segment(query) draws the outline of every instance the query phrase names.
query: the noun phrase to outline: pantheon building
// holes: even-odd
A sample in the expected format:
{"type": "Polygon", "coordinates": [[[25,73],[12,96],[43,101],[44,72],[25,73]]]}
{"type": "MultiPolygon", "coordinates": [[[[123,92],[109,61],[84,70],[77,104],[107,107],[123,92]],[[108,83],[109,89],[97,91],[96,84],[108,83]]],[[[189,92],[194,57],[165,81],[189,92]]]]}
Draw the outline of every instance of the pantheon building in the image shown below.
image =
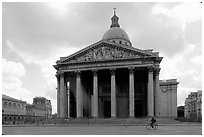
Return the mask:
{"type": "Polygon", "coordinates": [[[159,56],[159,52],[153,52],[153,50],[144,50],[136,48],[130,40],[128,35],[120,26],[118,22],[119,18],[114,10],[114,14],[111,20],[111,24],[109,29],[104,34],[101,40],[84,48],[73,54],[65,57],[60,57],[60,60],[57,60],[55,65],[57,81],[57,109],[58,117],[65,118],[134,118],[154,116],[161,117],[177,117],[177,87],[178,83],[176,79],[164,80],[159,80],[160,64],[163,58],[159,56]]]}

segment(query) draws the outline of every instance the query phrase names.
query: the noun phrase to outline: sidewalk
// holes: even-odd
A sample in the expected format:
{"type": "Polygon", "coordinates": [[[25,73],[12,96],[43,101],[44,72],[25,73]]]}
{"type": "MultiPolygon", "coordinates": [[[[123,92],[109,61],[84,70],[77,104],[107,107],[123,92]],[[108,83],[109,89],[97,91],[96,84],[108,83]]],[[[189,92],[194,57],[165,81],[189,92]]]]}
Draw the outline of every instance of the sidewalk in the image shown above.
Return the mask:
{"type": "MultiPolygon", "coordinates": [[[[45,125],[41,124],[22,124],[6,125],[2,125],[2,127],[40,127],[38,126],[43,127],[59,127],[57,126],[61,127],[60,126],[64,127],[69,126],[143,126],[147,125],[145,123],[139,124],[133,124],[135,123],[128,124],[124,123],[126,124],[43,124],[45,125]]],[[[202,126],[202,123],[188,122],[183,122],[178,124],[177,122],[176,124],[172,123],[158,123],[158,126],[202,126]]]]}

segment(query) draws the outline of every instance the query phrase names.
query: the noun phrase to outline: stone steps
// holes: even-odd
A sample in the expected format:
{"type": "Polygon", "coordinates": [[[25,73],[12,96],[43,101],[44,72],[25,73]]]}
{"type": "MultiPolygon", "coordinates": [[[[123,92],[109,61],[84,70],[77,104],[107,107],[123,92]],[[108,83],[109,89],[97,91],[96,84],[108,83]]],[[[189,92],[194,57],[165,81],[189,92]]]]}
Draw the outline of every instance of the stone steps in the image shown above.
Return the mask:
{"type": "MultiPolygon", "coordinates": [[[[84,119],[71,119],[66,123],[73,124],[138,124],[136,125],[144,124],[148,123],[150,120],[150,118],[127,118],[123,119],[119,118],[111,119],[99,119],[101,118],[95,119],[88,119],[82,118],[84,119]]],[[[157,119],[157,123],[160,124],[178,124],[182,122],[177,121],[172,118],[155,118],[157,119]]]]}
{"type": "MultiPolygon", "coordinates": [[[[80,118],[71,119],[67,120],[67,121],[61,118],[55,119],[47,119],[45,122],[45,124],[55,124],[53,123],[60,124],[112,124],[117,125],[117,124],[121,125],[125,124],[126,125],[143,125],[149,123],[151,118],[146,117],[144,118],[111,118],[107,119],[101,118],[93,118],[87,119],[89,118],[84,118],[78,119],[80,118]]],[[[173,118],[156,118],[158,124],[179,124],[183,122],[178,121],[173,118]]]]}

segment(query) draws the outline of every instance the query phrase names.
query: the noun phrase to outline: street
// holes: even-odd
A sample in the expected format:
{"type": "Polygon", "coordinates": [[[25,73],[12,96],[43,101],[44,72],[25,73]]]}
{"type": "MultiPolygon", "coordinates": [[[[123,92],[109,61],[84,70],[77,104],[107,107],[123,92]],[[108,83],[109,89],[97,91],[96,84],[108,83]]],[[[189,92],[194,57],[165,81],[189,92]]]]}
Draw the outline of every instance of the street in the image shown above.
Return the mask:
{"type": "Polygon", "coordinates": [[[177,126],[171,125],[166,125],[158,126],[160,127],[156,130],[150,129],[152,130],[148,130],[143,126],[125,126],[95,125],[73,125],[69,126],[37,126],[39,127],[33,126],[27,126],[29,127],[21,126],[3,126],[2,129],[2,134],[11,135],[201,135],[202,133],[202,126],[200,125],[175,125],[177,126]]]}

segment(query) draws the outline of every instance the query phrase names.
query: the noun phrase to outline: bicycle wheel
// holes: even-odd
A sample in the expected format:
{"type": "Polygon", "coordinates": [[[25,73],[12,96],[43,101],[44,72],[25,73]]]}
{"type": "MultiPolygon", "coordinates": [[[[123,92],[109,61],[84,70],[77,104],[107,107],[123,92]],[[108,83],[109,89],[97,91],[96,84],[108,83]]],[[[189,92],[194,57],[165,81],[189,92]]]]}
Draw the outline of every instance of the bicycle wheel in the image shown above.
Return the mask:
{"type": "Polygon", "coordinates": [[[150,124],[147,124],[146,127],[147,130],[151,129],[151,128],[150,124]]]}
{"type": "Polygon", "coordinates": [[[158,125],[156,124],[154,124],[153,127],[155,130],[158,129],[158,125]]]}

